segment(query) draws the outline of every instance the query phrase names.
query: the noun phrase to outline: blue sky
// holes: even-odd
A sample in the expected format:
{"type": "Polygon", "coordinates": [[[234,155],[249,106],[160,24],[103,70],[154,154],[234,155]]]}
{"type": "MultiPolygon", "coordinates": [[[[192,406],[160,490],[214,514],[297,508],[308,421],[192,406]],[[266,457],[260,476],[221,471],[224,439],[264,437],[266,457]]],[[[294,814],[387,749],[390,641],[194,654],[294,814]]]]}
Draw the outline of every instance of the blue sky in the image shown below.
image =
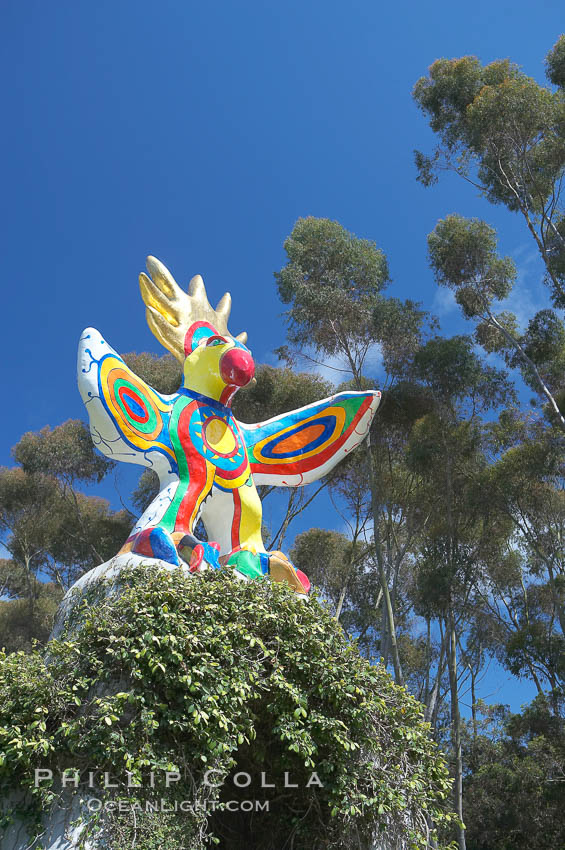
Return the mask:
{"type": "MultiPolygon", "coordinates": [[[[284,326],[272,274],[285,262],[282,244],[299,215],[332,217],[361,236],[373,239],[388,255],[393,281],[390,294],[414,298],[440,314],[445,333],[462,329],[457,312],[435,286],[426,260],[426,234],[449,212],[481,216],[499,228],[502,248],[518,260],[522,280],[513,305],[527,310],[541,298],[536,260],[520,220],[476,197],[472,189],[450,177],[428,191],[416,183],[412,149],[432,147],[432,136],[411,98],[411,88],[435,58],[474,54],[486,61],[508,56],[541,82],[544,56],[562,31],[562,2],[542,2],[535,13],[530,2],[429,3],[310,0],[198,3],[179,0],[90,0],[4,0],[1,6],[3,103],[2,163],[3,298],[0,375],[5,400],[0,427],[0,463],[10,463],[10,448],[24,431],[84,415],[75,382],[76,344],[83,326],[95,325],[118,351],[160,350],[146,326],[136,278],[149,252],[164,260],[181,283],[201,272],[212,300],[229,288],[233,297],[232,332],[247,329],[257,361],[272,360],[272,350],[284,342],[284,326]]],[[[307,523],[323,523],[315,510],[307,523]]]]}

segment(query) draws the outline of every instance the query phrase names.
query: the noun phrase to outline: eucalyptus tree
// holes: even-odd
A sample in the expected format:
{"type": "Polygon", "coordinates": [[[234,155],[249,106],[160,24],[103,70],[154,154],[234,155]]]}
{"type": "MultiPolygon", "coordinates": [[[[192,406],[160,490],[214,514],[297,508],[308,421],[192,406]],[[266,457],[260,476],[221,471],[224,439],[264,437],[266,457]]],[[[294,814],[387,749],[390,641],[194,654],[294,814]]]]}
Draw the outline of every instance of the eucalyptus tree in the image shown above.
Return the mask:
{"type": "Polygon", "coordinates": [[[476,628],[482,633],[501,662],[516,676],[530,678],[541,695],[548,687],[555,696],[565,681],[565,555],[564,551],[565,513],[564,438],[560,429],[549,427],[541,421],[521,414],[515,410],[506,410],[486,429],[492,461],[483,478],[484,491],[489,493],[488,509],[510,522],[511,532],[506,550],[497,562],[492,564],[476,615],[476,628]]]}
{"type": "Polygon", "coordinates": [[[565,36],[561,37],[546,58],[546,72],[553,89],[540,85],[507,59],[484,65],[474,56],[437,60],[431,65],[428,75],[419,79],[412,94],[440,141],[431,156],[416,151],[416,162],[420,180],[425,186],[435,182],[440,171],[446,169],[454,171],[477,188],[491,203],[501,204],[522,217],[545,265],[546,279],[555,307],[565,307],[565,210],[561,193],[561,185],[565,167],[565,90],[563,72],[565,36]]]}
{"type": "Polygon", "coordinates": [[[349,634],[355,638],[365,657],[377,660],[381,657],[382,643],[381,619],[382,595],[371,537],[372,522],[367,467],[364,456],[354,451],[340,467],[338,473],[331,477],[328,490],[333,505],[345,528],[346,533],[317,528],[313,528],[298,535],[291,552],[292,560],[308,574],[324,601],[349,634]]]}
{"type": "MultiPolygon", "coordinates": [[[[386,257],[373,241],[356,237],[335,221],[308,217],[297,221],[284,246],[289,261],[275,276],[281,301],[289,306],[287,313],[289,346],[279,352],[288,359],[299,356],[334,369],[337,374],[349,375],[353,388],[365,388],[370,372],[370,360],[379,346],[385,374],[384,390],[399,380],[419,343],[425,316],[416,304],[384,296],[384,291],[390,281],[386,257]]],[[[381,533],[381,507],[379,472],[369,438],[365,443],[373,527],[373,542],[382,598],[386,636],[381,649],[385,663],[392,659],[396,680],[402,684],[403,678],[398,649],[394,610],[387,573],[386,554],[381,533]]]]}
{"type": "Polygon", "coordinates": [[[518,368],[527,384],[546,405],[549,418],[565,431],[564,405],[565,395],[565,325],[555,310],[544,308],[531,317],[524,331],[520,330],[516,316],[509,311],[496,308],[509,295],[516,279],[516,267],[511,258],[498,256],[496,232],[484,222],[453,214],[438,222],[428,239],[429,257],[438,284],[449,288],[453,291],[465,317],[477,323],[475,337],[488,353],[501,353],[509,366],[518,368]]]}
{"type": "Polygon", "coordinates": [[[0,639],[5,645],[16,646],[19,639],[14,631],[21,633],[23,645],[28,645],[31,637],[45,638],[50,628],[48,620],[54,613],[55,600],[85,571],[103,562],[117,551],[129,533],[133,517],[126,511],[112,511],[107,501],[81,492],[79,485],[101,481],[112,465],[96,454],[86,426],[78,420],[70,420],[57,427],[24,434],[13,450],[17,466],[0,468],[0,529],[3,545],[9,557],[3,560],[1,572],[6,600],[2,608],[2,626],[5,630],[0,639]]]}
{"type": "Polygon", "coordinates": [[[515,315],[500,308],[500,303],[509,295],[516,280],[516,269],[511,258],[497,256],[495,231],[484,222],[452,214],[439,222],[429,239],[430,259],[439,283],[453,289],[465,316],[477,322],[476,340],[489,352],[500,352],[510,365],[519,368],[526,383],[542,398],[552,421],[565,431],[565,382],[563,378],[565,362],[565,329],[561,312],[565,307],[565,208],[562,193],[562,182],[565,171],[565,91],[563,69],[565,36],[561,36],[546,58],[546,75],[553,88],[540,85],[507,59],[484,65],[474,56],[434,61],[427,76],[418,79],[412,94],[440,141],[431,156],[416,151],[418,178],[425,186],[435,183],[441,170],[453,170],[480,191],[491,203],[501,205],[521,216],[542,260],[552,309],[545,308],[530,316],[526,328],[520,329],[515,315]]]}
{"type": "Polygon", "coordinates": [[[63,594],[59,586],[53,582],[34,581],[33,594],[33,605],[30,611],[30,600],[28,588],[19,584],[18,565],[7,559],[6,564],[6,573],[9,583],[9,587],[0,600],[0,648],[9,653],[18,651],[31,652],[35,640],[45,644],[49,637],[58,606],[63,594]]]}
{"type": "MultiPolygon", "coordinates": [[[[12,454],[19,467],[5,471],[6,481],[12,476],[21,481],[24,488],[46,487],[45,493],[36,498],[30,494],[9,500],[9,488],[0,497],[0,503],[5,511],[4,518],[10,521],[12,512],[24,509],[29,520],[28,534],[32,535],[42,528],[41,542],[37,541],[37,551],[45,553],[40,567],[63,588],[67,588],[85,571],[105,561],[117,551],[129,533],[134,518],[128,510],[112,511],[107,500],[84,494],[78,487],[99,482],[113,469],[113,464],[95,450],[87,427],[81,420],[68,420],[55,428],[45,427],[38,432],[26,432],[13,448],[12,454]],[[34,516],[34,504],[38,515],[34,516]]],[[[17,532],[17,518],[11,529],[13,545],[17,549],[21,536],[17,532]]]]}
{"type": "Polygon", "coordinates": [[[505,411],[498,421],[489,427],[491,449],[497,456],[490,470],[488,483],[497,506],[511,518],[518,533],[532,573],[546,584],[553,603],[555,623],[565,638],[565,439],[560,431],[546,426],[538,420],[517,415],[515,411],[505,411]]]}
{"type": "Polygon", "coordinates": [[[365,627],[362,616],[363,612],[358,609],[355,591],[356,586],[363,583],[363,579],[370,561],[370,548],[354,533],[352,539],[341,532],[318,528],[312,528],[297,535],[291,553],[292,561],[302,569],[308,569],[310,578],[325,602],[333,612],[336,620],[340,620],[350,634],[357,636],[360,628],[365,627]]]}
{"type": "Polygon", "coordinates": [[[465,743],[468,772],[465,779],[465,798],[468,817],[468,850],[561,850],[565,842],[565,821],[563,817],[565,806],[565,721],[553,712],[547,700],[542,695],[518,714],[511,714],[506,706],[481,706],[486,718],[479,722],[479,734],[465,743]]]}
{"type": "MultiPolygon", "coordinates": [[[[433,401],[423,386],[411,380],[403,379],[393,384],[386,394],[385,402],[373,425],[371,436],[371,449],[375,467],[378,471],[379,503],[379,535],[382,543],[387,581],[389,583],[400,648],[399,653],[407,676],[417,691],[421,692],[421,687],[416,687],[414,676],[419,664],[418,655],[421,649],[420,637],[414,637],[410,597],[408,592],[414,567],[414,554],[421,542],[432,514],[422,494],[425,482],[420,472],[407,464],[407,452],[412,432],[418,421],[433,410],[433,401]]],[[[384,616],[381,623],[381,640],[386,655],[391,636],[384,616]]],[[[409,376],[411,364],[407,361],[406,369],[409,376]]]]}
{"type": "MultiPolygon", "coordinates": [[[[463,772],[458,660],[468,624],[471,598],[475,587],[481,581],[485,565],[492,556],[497,557],[501,529],[485,518],[480,481],[487,462],[482,447],[481,416],[501,403],[512,391],[505,373],[482,362],[473,350],[471,338],[462,336],[449,339],[437,337],[427,342],[414,356],[413,376],[426,390],[433,408],[416,422],[411,432],[407,463],[422,476],[425,485],[419,489],[419,497],[429,510],[431,517],[421,541],[414,576],[413,598],[415,609],[428,620],[438,621],[441,640],[436,685],[436,698],[442,675],[441,657],[445,656],[449,686],[452,755],[454,771],[454,797],[456,810],[463,823],[463,772]]],[[[458,828],[457,839],[460,850],[465,849],[465,833],[462,825],[458,828]]],[[[469,645],[463,656],[472,654],[469,645]]]]}

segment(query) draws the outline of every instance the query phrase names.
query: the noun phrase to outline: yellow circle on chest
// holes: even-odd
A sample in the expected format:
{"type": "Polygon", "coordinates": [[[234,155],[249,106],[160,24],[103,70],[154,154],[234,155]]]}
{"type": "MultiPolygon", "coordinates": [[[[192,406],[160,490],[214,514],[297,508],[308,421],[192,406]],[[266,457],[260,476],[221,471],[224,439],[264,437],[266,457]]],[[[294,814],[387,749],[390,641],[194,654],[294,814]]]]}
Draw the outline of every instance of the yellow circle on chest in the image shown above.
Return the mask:
{"type": "Polygon", "coordinates": [[[228,455],[234,453],[238,446],[238,443],[232,429],[222,420],[218,418],[214,418],[209,420],[205,427],[204,434],[205,440],[211,449],[221,455],[228,455]]]}

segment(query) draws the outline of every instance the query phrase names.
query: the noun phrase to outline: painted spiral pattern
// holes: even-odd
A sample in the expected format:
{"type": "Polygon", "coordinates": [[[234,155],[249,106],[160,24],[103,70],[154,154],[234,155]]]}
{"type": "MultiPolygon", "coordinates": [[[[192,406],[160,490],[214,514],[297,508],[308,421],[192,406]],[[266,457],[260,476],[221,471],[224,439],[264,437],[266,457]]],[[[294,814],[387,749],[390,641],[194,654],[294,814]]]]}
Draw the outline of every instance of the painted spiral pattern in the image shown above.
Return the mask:
{"type": "Polygon", "coordinates": [[[167,418],[162,415],[170,411],[170,405],[126,367],[122,359],[110,354],[102,359],[99,370],[99,381],[100,397],[119,431],[131,446],[137,449],[146,450],[159,448],[165,451],[173,457],[172,449],[169,439],[167,418]]]}

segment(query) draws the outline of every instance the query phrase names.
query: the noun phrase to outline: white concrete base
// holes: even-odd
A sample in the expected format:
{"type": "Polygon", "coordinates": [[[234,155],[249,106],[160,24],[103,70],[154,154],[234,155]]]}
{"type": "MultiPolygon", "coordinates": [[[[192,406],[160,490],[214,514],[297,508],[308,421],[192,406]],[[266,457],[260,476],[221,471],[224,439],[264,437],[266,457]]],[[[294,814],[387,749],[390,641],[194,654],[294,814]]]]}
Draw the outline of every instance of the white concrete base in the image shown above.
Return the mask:
{"type": "Polygon", "coordinates": [[[81,839],[86,827],[86,821],[89,815],[83,802],[78,795],[72,796],[68,794],[63,796],[59,805],[55,805],[44,817],[42,834],[34,842],[30,837],[24,824],[15,821],[0,837],[0,850],[34,850],[38,846],[44,850],[88,850],[98,850],[98,842],[94,843],[86,838],[81,839]]]}

